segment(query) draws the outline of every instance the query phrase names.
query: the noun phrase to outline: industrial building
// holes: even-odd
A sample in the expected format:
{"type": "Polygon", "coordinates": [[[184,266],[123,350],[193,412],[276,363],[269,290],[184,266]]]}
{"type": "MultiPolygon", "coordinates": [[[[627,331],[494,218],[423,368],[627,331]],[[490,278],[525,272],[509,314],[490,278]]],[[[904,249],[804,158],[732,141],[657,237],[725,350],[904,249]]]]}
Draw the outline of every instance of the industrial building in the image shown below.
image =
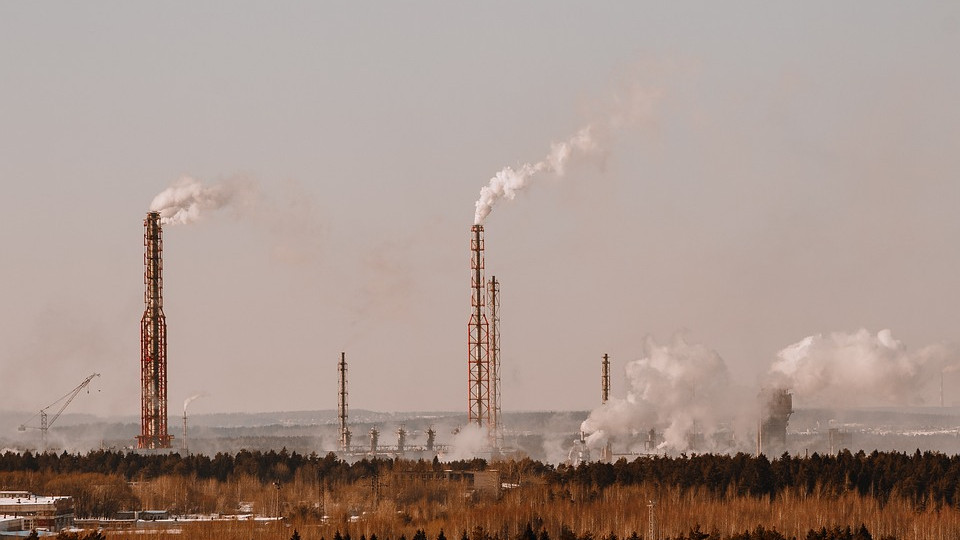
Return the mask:
{"type": "Polygon", "coordinates": [[[72,497],[66,496],[38,496],[25,491],[0,491],[0,530],[14,531],[18,526],[20,531],[27,531],[35,529],[45,529],[55,532],[74,525],[74,505],[72,497]]]}
{"type": "Polygon", "coordinates": [[[792,401],[792,395],[785,389],[779,388],[769,389],[762,389],[759,396],[761,408],[761,417],[757,440],[757,454],[778,455],[786,450],[786,435],[789,418],[793,414],[792,401]]]}

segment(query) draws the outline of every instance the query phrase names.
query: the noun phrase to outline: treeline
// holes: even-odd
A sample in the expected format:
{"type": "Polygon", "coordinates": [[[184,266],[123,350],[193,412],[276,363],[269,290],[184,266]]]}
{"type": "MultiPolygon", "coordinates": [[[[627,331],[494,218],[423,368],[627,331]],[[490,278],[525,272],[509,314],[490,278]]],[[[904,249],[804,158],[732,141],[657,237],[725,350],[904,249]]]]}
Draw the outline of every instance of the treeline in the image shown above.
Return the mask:
{"type": "MultiPolygon", "coordinates": [[[[661,540],[799,540],[795,537],[787,537],[775,529],[768,529],[760,525],[752,530],[730,535],[723,535],[718,531],[704,532],[699,525],[695,525],[686,532],[674,537],[667,536],[661,540]]],[[[836,527],[829,529],[822,527],[817,530],[811,529],[802,540],[874,540],[866,525],[862,524],[858,527],[836,527]]],[[[621,539],[615,533],[599,536],[589,532],[579,535],[567,527],[562,527],[557,540],[644,540],[643,536],[634,531],[631,535],[621,539]]],[[[552,540],[549,532],[542,528],[535,529],[528,523],[524,531],[510,540],[552,540]]],[[[477,527],[469,534],[465,531],[461,533],[460,540],[501,540],[499,533],[490,534],[481,527],[477,527]]],[[[410,540],[428,540],[427,533],[419,528],[412,536],[410,540]]],[[[333,536],[333,540],[352,540],[349,533],[342,535],[338,529],[333,536]]],[[[362,533],[358,540],[382,540],[374,533],[368,537],[362,533]]],[[[442,529],[435,540],[449,540],[442,529]]],[[[290,540],[302,540],[299,532],[295,530],[290,540]]],[[[891,536],[884,536],[881,540],[896,540],[891,536]]],[[[401,534],[398,540],[407,540],[406,535],[401,534]]]]}
{"type": "Polygon", "coordinates": [[[935,452],[916,452],[912,454],[893,452],[852,453],[845,450],[835,455],[820,455],[816,453],[809,457],[783,455],[771,461],[764,456],[755,457],[743,454],[729,455],[695,455],[676,458],[658,457],[613,463],[588,463],[575,468],[559,467],[558,473],[563,483],[604,487],[616,484],[627,485],[652,482],[656,484],[684,489],[702,488],[715,495],[748,495],[756,497],[774,497],[786,491],[809,495],[815,492],[824,495],[836,495],[851,492],[885,501],[895,492],[922,507],[928,504],[956,506],[960,503],[960,456],[950,456],[935,452]]]}
{"type": "MultiPolygon", "coordinates": [[[[735,495],[772,498],[784,493],[835,495],[850,493],[872,497],[883,503],[895,492],[919,507],[960,506],[960,456],[918,451],[912,454],[893,452],[852,453],[844,450],[835,455],[814,454],[809,457],[783,455],[771,461],[764,456],[707,454],[676,457],[642,457],[629,461],[622,459],[614,463],[587,463],[574,467],[564,465],[554,466],[526,459],[496,462],[488,466],[499,469],[505,482],[519,483],[530,478],[558,488],[557,496],[564,497],[563,490],[586,487],[598,491],[613,485],[625,486],[647,484],[705,492],[720,497],[735,495]]],[[[324,456],[284,451],[241,451],[234,455],[219,453],[214,456],[169,454],[161,455],[96,451],[85,454],[39,454],[6,452],[0,456],[0,472],[40,472],[61,474],[90,473],[121,476],[129,481],[141,481],[170,475],[193,479],[225,481],[239,477],[253,477],[263,483],[286,482],[297,477],[311,477],[328,484],[353,483],[361,479],[397,473],[455,470],[484,470],[489,464],[481,459],[445,463],[391,459],[361,460],[350,465],[330,453],[324,456]]]]}
{"type": "MultiPolygon", "coordinates": [[[[63,453],[32,453],[28,451],[22,454],[8,451],[0,455],[0,472],[37,472],[62,474],[91,473],[122,476],[129,481],[143,481],[170,475],[205,480],[216,480],[222,482],[238,477],[255,477],[264,483],[285,482],[305,472],[331,483],[351,483],[363,478],[396,471],[484,470],[488,464],[483,459],[439,463],[436,459],[432,462],[386,459],[361,460],[350,465],[331,452],[322,457],[315,453],[305,455],[283,449],[279,451],[270,450],[266,452],[242,450],[234,455],[219,452],[214,457],[198,454],[139,454],[134,452],[92,451],[84,455],[63,453]]],[[[550,467],[537,464],[534,468],[550,471],[550,467]]]]}

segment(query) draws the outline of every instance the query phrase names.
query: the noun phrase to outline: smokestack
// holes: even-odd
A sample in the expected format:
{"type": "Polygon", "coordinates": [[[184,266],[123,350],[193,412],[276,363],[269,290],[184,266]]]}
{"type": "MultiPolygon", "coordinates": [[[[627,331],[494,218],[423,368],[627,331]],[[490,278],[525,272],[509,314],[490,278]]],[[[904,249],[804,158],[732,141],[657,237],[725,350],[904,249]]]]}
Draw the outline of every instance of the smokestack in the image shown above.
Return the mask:
{"type": "Polygon", "coordinates": [[[397,429],[398,441],[397,445],[398,447],[398,453],[403,454],[405,450],[405,444],[407,432],[404,425],[402,425],[397,429]]]}
{"type": "Polygon", "coordinates": [[[471,227],[471,263],[472,311],[468,326],[468,387],[469,395],[468,422],[482,428],[491,424],[490,389],[488,324],[484,308],[485,301],[484,258],[484,248],[483,225],[476,224],[471,227]]]}
{"type": "Polygon", "coordinates": [[[762,412],[758,438],[758,453],[764,453],[768,455],[776,455],[786,449],[786,434],[789,417],[793,414],[792,403],[792,396],[786,389],[763,389],[760,394],[762,412]]]}
{"type": "Polygon", "coordinates": [[[427,441],[426,450],[431,453],[434,449],[436,433],[432,426],[427,430],[427,441]]]}
{"type": "Polygon", "coordinates": [[[351,434],[348,428],[347,420],[348,416],[347,395],[347,364],[345,360],[345,352],[342,352],[339,364],[339,395],[338,406],[339,430],[340,434],[339,441],[340,451],[345,452],[349,451],[351,434]]]}
{"type": "MultiPolygon", "coordinates": [[[[601,393],[602,404],[606,404],[609,398],[610,382],[610,366],[609,355],[605,353],[602,358],[601,393]]],[[[608,462],[612,461],[612,441],[608,438],[601,452],[601,461],[608,462]]]]}
{"type": "Polygon", "coordinates": [[[503,436],[501,424],[500,363],[500,344],[499,335],[500,319],[499,312],[500,284],[495,275],[487,284],[488,300],[488,306],[490,314],[489,348],[490,384],[492,395],[492,403],[490,428],[495,448],[501,448],[503,436]]]}
{"type": "Polygon", "coordinates": [[[172,439],[167,430],[167,342],[165,317],[162,304],[162,232],[159,212],[149,212],[144,222],[145,232],[144,238],[145,252],[145,309],[141,322],[141,434],[137,437],[139,449],[170,449],[172,439]]]}
{"type": "Polygon", "coordinates": [[[610,363],[608,354],[605,353],[602,358],[601,391],[601,395],[602,403],[606,403],[609,399],[610,381],[610,363]]]}
{"type": "Polygon", "coordinates": [[[370,453],[373,455],[377,454],[378,446],[379,430],[374,426],[370,431],[370,453]]]}

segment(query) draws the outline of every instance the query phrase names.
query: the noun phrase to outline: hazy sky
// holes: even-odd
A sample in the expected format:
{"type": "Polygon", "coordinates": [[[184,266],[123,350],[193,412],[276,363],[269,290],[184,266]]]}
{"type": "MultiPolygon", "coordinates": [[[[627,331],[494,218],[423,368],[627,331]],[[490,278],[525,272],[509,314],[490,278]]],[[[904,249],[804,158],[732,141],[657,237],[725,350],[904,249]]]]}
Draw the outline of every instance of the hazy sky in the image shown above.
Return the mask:
{"type": "Polygon", "coordinates": [[[599,401],[599,357],[606,351],[614,360],[613,395],[623,395],[623,364],[641,355],[644,335],[666,340],[678,332],[719,352],[736,376],[753,382],[784,347],[816,332],[889,329],[911,348],[960,340],[960,4],[953,2],[622,2],[597,5],[581,2],[329,2],[3,3],[0,7],[0,246],[0,409],[35,410],[61,396],[95,370],[103,375],[70,411],[137,415],[139,410],[139,322],[143,310],[142,221],[152,198],[180,176],[250,183],[260,192],[260,203],[164,230],[165,309],[168,321],[170,411],[177,416],[186,397],[204,390],[211,395],[190,405],[193,412],[336,408],[336,360],[347,351],[351,407],[384,410],[466,410],[466,325],[469,315],[469,231],[479,190],[499,169],[541,159],[554,143],[617,111],[632,92],[659,96],[648,115],[608,135],[602,157],[573,164],[562,179],[546,174],[515,200],[498,205],[487,220],[487,272],[502,281],[503,409],[588,409],[599,401]]]}

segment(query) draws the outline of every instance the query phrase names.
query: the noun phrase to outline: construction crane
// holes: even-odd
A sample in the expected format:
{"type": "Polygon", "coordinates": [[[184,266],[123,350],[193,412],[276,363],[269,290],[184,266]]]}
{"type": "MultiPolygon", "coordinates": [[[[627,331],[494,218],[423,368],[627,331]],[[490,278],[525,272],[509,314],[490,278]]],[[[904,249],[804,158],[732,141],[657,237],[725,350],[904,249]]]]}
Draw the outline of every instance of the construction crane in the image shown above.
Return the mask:
{"type": "Polygon", "coordinates": [[[26,431],[28,427],[41,430],[41,442],[42,452],[46,452],[47,448],[47,436],[48,430],[57,420],[66,408],[83,389],[87,387],[94,377],[98,377],[100,373],[94,373],[85,379],[76,387],[65,395],[41,410],[26,422],[18,427],[18,431],[26,431]],[[62,404],[53,416],[48,420],[48,410],[61,403],[62,404]],[[28,426],[38,415],[40,418],[40,427],[28,426]]]}

